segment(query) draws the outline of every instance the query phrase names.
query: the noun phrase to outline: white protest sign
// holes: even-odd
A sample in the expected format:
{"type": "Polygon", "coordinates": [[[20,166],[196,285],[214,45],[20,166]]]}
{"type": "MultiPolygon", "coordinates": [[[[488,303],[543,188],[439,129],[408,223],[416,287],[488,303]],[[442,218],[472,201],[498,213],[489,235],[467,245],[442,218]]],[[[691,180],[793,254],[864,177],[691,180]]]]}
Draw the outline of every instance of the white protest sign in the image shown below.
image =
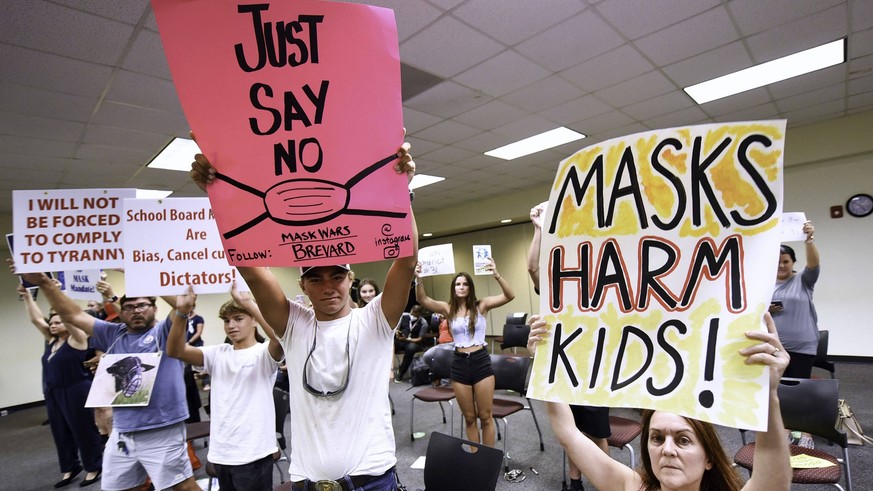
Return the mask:
{"type": "Polygon", "coordinates": [[[80,189],[76,190],[55,190],[13,191],[13,223],[15,250],[14,257],[17,273],[103,268],[120,268],[123,264],[122,237],[122,199],[135,197],[135,189],[80,189]]]}
{"type": "Polygon", "coordinates": [[[100,278],[100,269],[93,269],[91,270],[83,270],[67,271],[63,273],[66,280],[66,292],[67,296],[74,299],[103,301],[102,294],[97,291],[96,285],[100,278]]]}
{"type": "Polygon", "coordinates": [[[804,241],[807,239],[806,235],[803,231],[804,224],[808,221],[804,212],[788,212],[782,214],[780,225],[780,242],[804,241]]]}
{"type": "Polygon", "coordinates": [[[455,270],[453,251],[452,244],[443,244],[441,245],[426,247],[419,250],[418,258],[421,265],[421,270],[420,277],[430,276],[444,274],[453,274],[455,270]]]}
{"type": "Polygon", "coordinates": [[[248,290],[235,268],[228,266],[208,198],[171,198],[162,200],[130,199],[124,201],[125,211],[124,227],[125,241],[125,277],[128,296],[153,296],[182,294],[190,284],[196,293],[229,293],[233,281],[237,281],[239,291],[248,290]]]}
{"type": "Polygon", "coordinates": [[[493,273],[486,268],[490,263],[489,259],[492,257],[490,245],[473,245],[473,255],[474,275],[490,275],[493,273]]]}

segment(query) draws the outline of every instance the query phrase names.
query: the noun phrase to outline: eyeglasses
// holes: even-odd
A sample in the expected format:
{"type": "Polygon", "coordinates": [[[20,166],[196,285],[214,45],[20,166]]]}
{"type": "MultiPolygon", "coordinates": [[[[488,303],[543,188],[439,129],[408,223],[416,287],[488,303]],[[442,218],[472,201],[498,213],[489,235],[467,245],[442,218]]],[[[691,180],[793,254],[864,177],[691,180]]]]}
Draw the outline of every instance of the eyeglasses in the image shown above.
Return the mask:
{"type": "Polygon", "coordinates": [[[304,363],[302,379],[304,390],[316,397],[326,398],[340,394],[345,391],[349,384],[351,364],[350,357],[350,328],[351,320],[350,318],[347,334],[347,338],[345,352],[347,368],[343,383],[339,389],[332,391],[319,390],[313,387],[309,384],[307,374],[310,360],[316,347],[318,327],[317,320],[312,346],[304,363]]]}
{"type": "Polygon", "coordinates": [[[121,310],[128,313],[136,311],[144,311],[154,306],[154,304],[148,303],[140,303],[136,304],[127,304],[122,306],[121,310]]]}

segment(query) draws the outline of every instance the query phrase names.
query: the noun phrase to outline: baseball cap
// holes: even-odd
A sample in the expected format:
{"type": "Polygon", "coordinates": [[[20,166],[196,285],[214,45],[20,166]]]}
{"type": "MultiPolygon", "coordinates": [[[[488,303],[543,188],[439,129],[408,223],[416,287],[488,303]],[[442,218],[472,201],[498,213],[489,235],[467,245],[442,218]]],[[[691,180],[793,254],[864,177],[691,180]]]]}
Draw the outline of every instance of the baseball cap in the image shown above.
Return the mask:
{"type": "MultiPolygon", "coordinates": [[[[304,266],[300,268],[301,270],[301,276],[304,276],[312,270],[319,267],[332,267],[330,266],[304,266]]],[[[331,266],[336,267],[343,269],[347,271],[351,270],[350,264],[339,264],[331,266]]]]}

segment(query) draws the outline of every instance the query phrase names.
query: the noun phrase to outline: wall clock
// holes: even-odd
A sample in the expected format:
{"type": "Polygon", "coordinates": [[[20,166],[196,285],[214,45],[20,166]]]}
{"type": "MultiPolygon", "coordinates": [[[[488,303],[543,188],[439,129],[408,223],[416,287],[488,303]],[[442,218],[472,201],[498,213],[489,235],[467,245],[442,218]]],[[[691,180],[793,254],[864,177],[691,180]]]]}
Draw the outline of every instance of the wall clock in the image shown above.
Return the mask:
{"type": "Polygon", "coordinates": [[[849,198],[846,203],[846,209],[849,214],[856,217],[865,217],[873,213],[873,196],[864,193],[860,193],[849,198]]]}

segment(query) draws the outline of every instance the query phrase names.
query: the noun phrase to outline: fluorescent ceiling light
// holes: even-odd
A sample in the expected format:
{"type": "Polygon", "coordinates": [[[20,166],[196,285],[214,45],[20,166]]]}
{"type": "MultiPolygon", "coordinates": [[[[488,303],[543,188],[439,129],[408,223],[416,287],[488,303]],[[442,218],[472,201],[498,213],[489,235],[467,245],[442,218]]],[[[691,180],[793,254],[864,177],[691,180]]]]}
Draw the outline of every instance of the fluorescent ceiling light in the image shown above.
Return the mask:
{"type": "Polygon", "coordinates": [[[412,190],[439,182],[446,179],[443,177],[434,176],[423,174],[415,174],[412,180],[409,184],[409,189],[412,190]]]}
{"type": "Polygon", "coordinates": [[[846,37],[836,41],[751,67],[704,82],[690,86],[684,89],[698,104],[702,104],[811,72],[845,62],[846,45],[846,37]]]}
{"type": "Polygon", "coordinates": [[[182,171],[188,172],[191,168],[191,164],[195,154],[202,153],[196,143],[190,139],[176,137],[166,146],[159,153],[146,167],[152,168],[182,171]]]}
{"type": "Polygon", "coordinates": [[[485,155],[496,157],[506,160],[510,160],[551,148],[584,138],[586,136],[565,127],[560,127],[553,130],[529,137],[519,141],[485,152],[485,155]]]}
{"type": "Polygon", "coordinates": [[[512,221],[512,219],[504,219],[499,222],[504,224],[507,223],[511,223],[512,221]]]}
{"type": "Polygon", "coordinates": [[[162,199],[171,195],[173,191],[158,190],[142,189],[136,189],[136,199],[162,199]]]}
{"type": "Polygon", "coordinates": [[[430,237],[434,234],[430,233],[425,233],[421,235],[424,237],[430,237]]]}

